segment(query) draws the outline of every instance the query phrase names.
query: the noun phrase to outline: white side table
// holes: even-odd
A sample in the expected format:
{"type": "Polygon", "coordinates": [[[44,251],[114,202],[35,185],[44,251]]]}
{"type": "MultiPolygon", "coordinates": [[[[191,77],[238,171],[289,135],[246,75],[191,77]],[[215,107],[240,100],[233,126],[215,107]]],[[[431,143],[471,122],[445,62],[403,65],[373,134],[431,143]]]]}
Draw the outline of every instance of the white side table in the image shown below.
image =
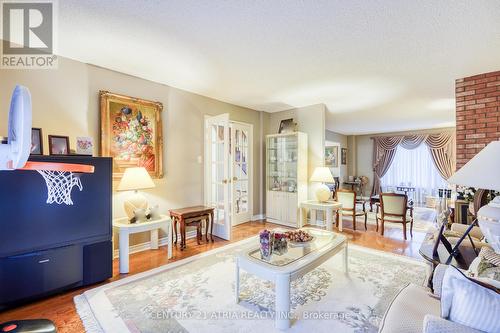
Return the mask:
{"type": "Polygon", "coordinates": [[[316,212],[319,210],[325,212],[325,222],[327,230],[333,230],[334,218],[333,220],[334,212],[338,211],[339,217],[339,231],[342,231],[343,224],[342,219],[342,210],[341,212],[342,204],[335,201],[319,202],[315,200],[309,200],[300,203],[301,225],[304,226],[307,222],[307,210],[310,210],[311,214],[311,219],[316,225],[316,212]]]}
{"type": "Polygon", "coordinates": [[[113,228],[119,232],[119,272],[122,274],[129,272],[129,235],[142,232],[150,231],[151,235],[151,249],[158,249],[158,230],[163,229],[167,234],[168,259],[172,258],[172,223],[170,217],[162,214],[159,219],[151,221],[130,224],[126,218],[113,219],[113,228]]]}

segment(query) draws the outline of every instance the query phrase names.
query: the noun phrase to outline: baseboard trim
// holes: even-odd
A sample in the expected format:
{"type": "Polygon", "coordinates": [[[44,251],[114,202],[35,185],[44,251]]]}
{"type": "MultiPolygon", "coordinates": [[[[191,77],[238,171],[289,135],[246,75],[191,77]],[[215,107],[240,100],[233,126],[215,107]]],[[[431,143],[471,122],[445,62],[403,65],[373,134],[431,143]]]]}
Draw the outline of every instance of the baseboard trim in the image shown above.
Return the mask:
{"type": "MultiPolygon", "coordinates": [[[[146,242],[129,246],[129,254],[137,253],[140,252],[152,249],[150,240],[146,242]]],[[[193,230],[186,232],[186,239],[195,238],[196,236],[196,230],[193,230]]],[[[168,244],[167,237],[161,237],[163,238],[159,238],[158,243],[159,246],[165,246],[168,244]]],[[[114,249],[113,253],[113,257],[114,259],[119,258],[119,249],[114,249]]],[[[178,234],[178,239],[180,243],[180,234],[178,234]]]]}
{"type": "Polygon", "coordinates": [[[256,214],[258,215],[254,215],[251,217],[251,221],[263,220],[267,218],[266,217],[265,214],[256,214]]]}

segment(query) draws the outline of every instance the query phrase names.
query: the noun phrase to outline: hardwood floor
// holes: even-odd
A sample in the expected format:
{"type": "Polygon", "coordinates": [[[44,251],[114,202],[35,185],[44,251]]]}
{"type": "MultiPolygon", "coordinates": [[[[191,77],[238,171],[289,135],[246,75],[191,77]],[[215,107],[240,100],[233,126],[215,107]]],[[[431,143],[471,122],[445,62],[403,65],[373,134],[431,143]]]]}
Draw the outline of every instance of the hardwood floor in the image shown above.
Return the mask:
{"type": "MultiPolygon", "coordinates": [[[[216,248],[253,236],[264,227],[271,228],[278,226],[261,220],[242,224],[234,227],[232,233],[232,238],[230,242],[215,237],[215,243],[197,245],[195,239],[187,239],[187,250],[181,251],[174,247],[174,256],[171,260],[167,260],[165,247],[155,250],[146,251],[130,255],[130,274],[118,274],[118,259],[113,260],[113,276],[108,282],[118,280],[171,262],[176,261],[216,248]]],[[[59,332],[66,332],[71,333],[84,332],[84,327],[76,311],[73,301],[73,297],[82,293],[86,290],[94,288],[99,285],[95,285],[74,290],[31,303],[0,313],[0,323],[16,319],[46,318],[55,322],[59,332]]],[[[357,227],[362,231],[352,231],[352,222],[345,218],[343,234],[349,238],[349,243],[384,251],[421,259],[418,253],[419,248],[426,234],[415,230],[412,240],[403,241],[402,229],[386,227],[384,238],[377,233],[374,226],[368,225],[369,230],[365,232],[362,223],[358,222],[357,227]]]]}

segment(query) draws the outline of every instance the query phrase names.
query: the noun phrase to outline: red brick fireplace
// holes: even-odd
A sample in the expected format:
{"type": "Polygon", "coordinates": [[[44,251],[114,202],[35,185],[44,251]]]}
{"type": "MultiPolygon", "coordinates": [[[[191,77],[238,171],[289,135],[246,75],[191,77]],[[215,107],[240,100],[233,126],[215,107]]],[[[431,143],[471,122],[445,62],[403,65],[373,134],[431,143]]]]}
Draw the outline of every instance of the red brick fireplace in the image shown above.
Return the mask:
{"type": "Polygon", "coordinates": [[[490,72],[456,80],[456,115],[457,157],[457,169],[461,167],[490,142],[496,140],[500,140],[500,71],[490,72]]]}

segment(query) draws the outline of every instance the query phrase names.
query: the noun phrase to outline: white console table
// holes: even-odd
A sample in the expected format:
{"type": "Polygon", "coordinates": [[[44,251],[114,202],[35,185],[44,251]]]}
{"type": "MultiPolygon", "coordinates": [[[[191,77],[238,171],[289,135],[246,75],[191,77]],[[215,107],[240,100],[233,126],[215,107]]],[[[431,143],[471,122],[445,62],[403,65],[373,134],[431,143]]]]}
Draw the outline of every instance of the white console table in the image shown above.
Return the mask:
{"type": "Polygon", "coordinates": [[[334,212],[338,211],[339,215],[339,231],[342,232],[342,225],[343,227],[342,218],[342,211],[341,213],[342,204],[338,202],[334,201],[319,202],[314,200],[308,200],[300,203],[301,224],[303,227],[307,222],[307,209],[311,212],[310,216],[312,222],[316,225],[316,210],[325,211],[325,226],[327,230],[333,230],[334,218],[334,212]]]}
{"type": "Polygon", "coordinates": [[[129,272],[129,235],[142,232],[150,231],[151,237],[151,249],[158,249],[158,230],[161,229],[167,234],[168,259],[172,258],[172,225],[170,217],[162,214],[159,219],[150,221],[133,223],[134,224],[129,223],[126,217],[113,220],[113,228],[119,232],[119,272],[122,274],[129,272]]]}

